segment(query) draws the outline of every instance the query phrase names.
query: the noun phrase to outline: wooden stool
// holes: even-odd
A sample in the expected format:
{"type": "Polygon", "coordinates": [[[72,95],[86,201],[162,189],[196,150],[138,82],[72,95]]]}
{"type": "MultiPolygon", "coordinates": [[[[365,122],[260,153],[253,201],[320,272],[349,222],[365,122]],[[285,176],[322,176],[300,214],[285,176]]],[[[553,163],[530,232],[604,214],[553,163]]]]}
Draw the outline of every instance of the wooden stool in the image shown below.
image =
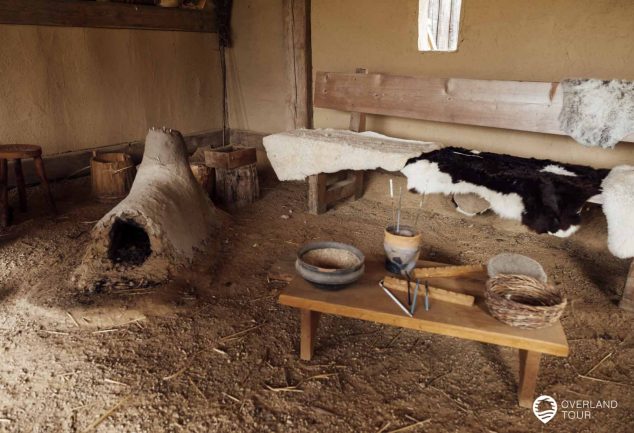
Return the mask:
{"type": "Polygon", "coordinates": [[[33,158],[35,171],[40,180],[52,210],[55,214],[56,209],[45,172],[41,155],[42,151],[40,146],[24,144],[15,144],[11,145],[0,145],[0,227],[6,227],[9,222],[8,181],[8,160],[13,160],[19,199],[20,211],[26,211],[27,207],[26,190],[22,168],[21,159],[33,158]]]}

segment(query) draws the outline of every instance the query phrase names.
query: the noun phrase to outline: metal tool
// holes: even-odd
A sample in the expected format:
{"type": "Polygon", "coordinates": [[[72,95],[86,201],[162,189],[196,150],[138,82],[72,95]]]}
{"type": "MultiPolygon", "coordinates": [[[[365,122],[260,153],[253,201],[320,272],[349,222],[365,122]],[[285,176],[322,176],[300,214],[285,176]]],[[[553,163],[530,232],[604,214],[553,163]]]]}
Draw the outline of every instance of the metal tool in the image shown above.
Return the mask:
{"type": "MultiPolygon", "coordinates": [[[[413,300],[410,306],[410,312],[412,315],[414,314],[417,302],[417,296],[420,286],[420,280],[417,280],[416,283],[413,300]]],[[[408,282],[408,290],[409,288],[409,280],[408,282]]]]}
{"type": "Polygon", "coordinates": [[[423,201],[425,197],[425,194],[423,194],[420,201],[419,205],[419,209],[418,209],[413,227],[415,228],[413,229],[417,229],[417,226],[420,214],[422,210],[423,205],[423,201]]]}
{"type": "Polygon", "coordinates": [[[425,280],[425,298],[424,302],[425,306],[425,311],[429,311],[430,306],[429,303],[429,285],[427,280],[425,280]]]}
{"type": "Polygon", "coordinates": [[[399,187],[399,198],[397,212],[396,231],[396,235],[400,234],[400,225],[401,217],[402,197],[402,187],[399,187]]]}
{"type": "Polygon", "coordinates": [[[393,225],[395,223],[395,219],[394,198],[393,179],[389,178],[389,191],[391,199],[391,203],[392,223],[393,225]]]}
{"type": "Polygon", "coordinates": [[[397,297],[384,286],[383,281],[382,279],[379,283],[379,285],[384,291],[397,305],[408,317],[413,317],[413,315],[400,301],[397,297]]]}

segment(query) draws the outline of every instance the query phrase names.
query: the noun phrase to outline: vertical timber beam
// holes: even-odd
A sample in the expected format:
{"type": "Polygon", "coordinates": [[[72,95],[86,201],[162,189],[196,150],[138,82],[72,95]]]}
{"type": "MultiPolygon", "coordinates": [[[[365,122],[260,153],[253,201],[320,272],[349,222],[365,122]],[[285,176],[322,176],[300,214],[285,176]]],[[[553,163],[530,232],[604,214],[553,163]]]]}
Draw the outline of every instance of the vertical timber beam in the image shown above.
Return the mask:
{"type": "MultiPolygon", "coordinates": [[[[291,85],[290,93],[291,129],[313,128],[312,107],[312,62],[310,20],[310,12],[311,0],[283,0],[287,67],[288,78],[291,85]]],[[[326,176],[321,174],[308,177],[308,211],[313,214],[322,214],[328,209],[325,201],[326,181],[326,176]]]]}
{"type": "Polygon", "coordinates": [[[622,309],[634,312],[634,259],[630,266],[629,272],[626,281],[622,297],[619,305],[622,309]]]}
{"type": "Polygon", "coordinates": [[[287,67],[289,79],[291,86],[291,101],[292,123],[294,129],[312,127],[312,64],[310,22],[310,0],[284,0],[284,14],[285,36],[287,52],[287,67]]]}

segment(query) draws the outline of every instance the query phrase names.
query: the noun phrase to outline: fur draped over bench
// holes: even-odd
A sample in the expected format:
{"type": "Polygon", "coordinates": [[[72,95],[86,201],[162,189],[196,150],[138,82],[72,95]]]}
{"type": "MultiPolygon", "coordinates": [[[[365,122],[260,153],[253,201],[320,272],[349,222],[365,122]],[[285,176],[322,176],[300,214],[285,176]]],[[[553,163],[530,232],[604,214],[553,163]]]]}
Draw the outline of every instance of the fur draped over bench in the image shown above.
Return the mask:
{"type": "Polygon", "coordinates": [[[560,163],[555,161],[516,157],[510,155],[473,151],[457,147],[446,147],[409,159],[401,171],[408,178],[408,188],[421,194],[434,193],[452,194],[465,193],[474,193],[489,201],[492,210],[502,217],[518,220],[537,233],[548,233],[559,236],[568,236],[576,231],[581,221],[580,214],[581,207],[590,198],[601,193],[601,183],[608,174],[609,170],[560,163]]]}
{"type": "Polygon", "coordinates": [[[474,193],[487,200],[499,216],[520,221],[534,231],[565,237],[575,232],[579,227],[581,206],[590,199],[600,195],[608,223],[608,246],[611,253],[620,258],[634,258],[634,166],[619,166],[610,170],[530,158],[524,158],[452,147],[443,148],[437,143],[421,142],[397,139],[370,132],[360,133],[327,129],[289,131],[264,137],[264,147],[279,180],[301,180],[312,175],[350,169],[363,170],[382,168],[388,171],[401,171],[408,179],[408,187],[420,193],[474,193]]]}

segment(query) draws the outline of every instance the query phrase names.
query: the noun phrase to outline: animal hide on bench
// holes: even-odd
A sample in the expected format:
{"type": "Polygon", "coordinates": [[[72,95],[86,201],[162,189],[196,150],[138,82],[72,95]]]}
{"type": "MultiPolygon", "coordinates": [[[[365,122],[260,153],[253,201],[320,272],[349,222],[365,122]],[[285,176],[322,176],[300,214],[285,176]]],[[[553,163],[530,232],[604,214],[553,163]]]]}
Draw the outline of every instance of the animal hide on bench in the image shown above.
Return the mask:
{"type": "Polygon", "coordinates": [[[623,138],[634,131],[634,82],[622,80],[571,79],[561,81],[563,93],[563,105],[559,117],[561,129],[581,144],[588,146],[599,146],[605,148],[612,148],[623,138]]]}
{"type": "Polygon", "coordinates": [[[554,161],[516,157],[508,155],[474,151],[456,147],[448,147],[438,150],[432,151],[410,159],[401,171],[408,178],[408,188],[422,194],[433,193],[453,194],[458,193],[475,193],[490,202],[492,210],[502,217],[520,221],[537,233],[548,233],[563,237],[568,236],[576,231],[580,223],[580,211],[583,204],[591,197],[601,193],[601,183],[610,170],[560,163],[554,161]]]}
{"type": "Polygon", "coordinates": [[[608,223],[608,247],[611,253],[617,257],[625,259],[626,258],[634,257],[634,167],[625,165],[621,165],[613,168],[605,179],[602,184],[603,190],[603,210],[608,223]]]}

